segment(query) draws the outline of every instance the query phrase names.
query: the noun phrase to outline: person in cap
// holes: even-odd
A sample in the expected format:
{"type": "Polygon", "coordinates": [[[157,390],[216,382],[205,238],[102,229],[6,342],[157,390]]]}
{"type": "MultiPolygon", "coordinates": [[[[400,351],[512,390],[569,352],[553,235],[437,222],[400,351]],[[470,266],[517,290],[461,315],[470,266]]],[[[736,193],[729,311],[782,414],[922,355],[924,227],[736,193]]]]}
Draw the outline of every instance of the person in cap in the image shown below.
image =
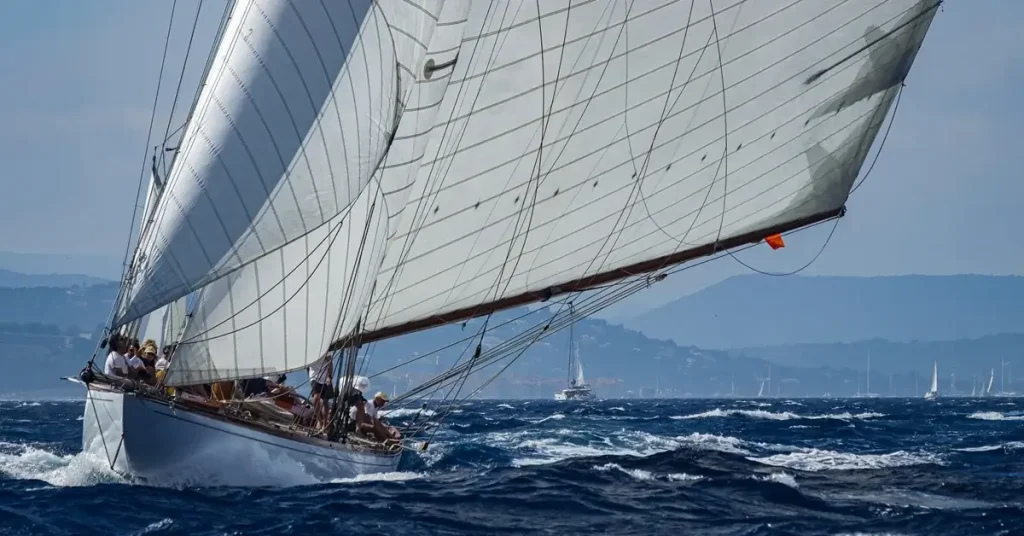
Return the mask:
{"type": "Polygon", "coordinates": [[[367,403],[366,408],[366,412],[369,417],[375,420],[378,419],[378,409],[382,408],[387,404],[388,400],[387,394],[381,391],[375,394],[372,400],[367,403]]]}
{"type": "Polygon", "coordinates": [[[395,427],[389,425],[381,414],[377,411],[381,409],[389,402],[388,396],[385,392],[379,391],[374,396],[373,400],[366,404],[366,412],[373,422],[375,427],[375,434],[383,440],[392,439],[398,439],[400,435],[395,427]]]}

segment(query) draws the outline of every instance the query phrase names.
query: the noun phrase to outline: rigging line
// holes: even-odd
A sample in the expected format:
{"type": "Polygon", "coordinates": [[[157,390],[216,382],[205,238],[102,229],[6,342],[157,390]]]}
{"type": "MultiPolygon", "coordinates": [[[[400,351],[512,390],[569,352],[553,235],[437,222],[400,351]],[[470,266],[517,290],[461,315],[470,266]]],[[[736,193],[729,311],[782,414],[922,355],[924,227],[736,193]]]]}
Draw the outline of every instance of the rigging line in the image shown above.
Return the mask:
{"type": "MultiPolygon", "coordinates": [[[[647,276],[619,284],[620,290],[617,294],[609,294],[605,299],[595,302],[580,316],[585,317],[645,288],[649,287],[651,282],[660,281],[663,277],[653,277],[647,276]]],[[[524,340],[530,337],[531,331],[521,333],[518,342],[514,340],[506,342],[517,342],[517,344],[509,344],[494,355],[482,361],[480,368],[486,368],[491,362],[507,358],[516,348],[524,346],[528,347],[532,342],[524,340]]],[[[673,270],[664,274],[674,273],[693,268],[724,257],[724,252],[714,256],[708,257],[698,262],[679,266],[673,270]]],[[[534,329],[539,328],[541,332],[549,331],[553,326],[556,332],[565,325],[566,321],[560,320],[543,326],[539,325],[534,329]]],[[[443,375],[423,386],[429,389],[429,384],[446,381],[443,375]]],[[[748,244],[736,250],[742,251],[757,244],[748,244]]],[[[411,392],[398,398],[410,397],[415,392],[411,392]]],[[[815,226],[823,222],[818,222],[808,227],[815,226]]],[[[454,377],[451,373],[448,377],[454,377]]]]}
{"type": "Polygon", "coordinates": [[[850,196],[863,184],[871,173],[879,159],[881,152],[884,147],[891,130],[896,117],[905,84],[901,84],[894,102],[893,108],[888,125],[879,146],[869,167],[861,179],[853,187],[850,192],[850,196]]]}
{"type": "Polygon", "coordinates": [[[770,272],[759,269],[739,259],[730,249],[722,250],[726,253],[735,261],[746,268],[756,273],[763,275],[777,277],[782,277],[794,275],[803,271],[812,265],[823,253],[830,242],[836,230],[841,219],[840,217],[835,217],[833,225],[826,239],[816,254],[808,261],[803,265],[791,271],[785,272],[770,272]]]}
{"type": "MultiPolygon", "coordinates": [[[[460,394],[473,370],[473,366],[477,360],[481,357],[483,340],[486,335],[487,329],[487,325],[492,315],[488,314],[480,331],[480,341],[477,345],[465,371],[461,378],[461,382],[458,382],[458,388],[455,392],[454,396],[451,396],[452,389],[454,389],[454,384],[445,397],[446,400],[450,395],[452,401],[448,404],[447,408],[441,415],[437,422],[438,428],[454,408],[460,394]]],[[[429,443],[433,438],[433,432],[427,442],[429,443]]]]}
{"type": "MultiPolygon", "coordinates": [[[[526,349],[536,341],[538,336],[534,332],[541,334],[550,331],[553,325],[556,331],[565,325],[565,319],[558,319],[555,323],[549,318],[520,333],[489,350],[487,355],[482,359],[480,368],[486,368],[491,362],[503,359],[520,348],[526,349]]],[[[584,300],[590,302],[581,317],[591,314],[636,292],[650,286],[647,277],[620,283],[617,289],[610,286],[599,292],[592,294],[584,300]]],[[[468,365],[464,364],[452,368],[444,374],[440,375],[398,398],[395,402],[401,402],[401,399],[410,398],[434,385],[443,384],[459,374],[468,365]]],[[[565,305],[572,298],[571,294],[561,302],[558,310],[554,312],[553,317],[560,314],[565,305]]],[[[544,310],[550,312],[550,307],[544,310]]]]}
{"type": "MultiPolygon", "coordinates": [[[[203,4],[203,0],[199,0],[184,57],[181,70],[170,109],[168,120],[166,124],[163,138],[165,143],[169,136],[170,127],[173,121],[174,115],[190,54],[203,4]]],[[[163,167],[164,176],[166,177],[167,171],[165,160],[166,151],[161,151],[160,160],[163,167]]]]}
{"type": "MultiPolygon", "coordinates": [[[[169,19],[158,76],[157,86],[152,106],[141,169],[139,181],[135,198],[135,204],[129,229],[129,234],[123,260],[122,280],[127,279],[129,269],[128,258],[132,248],[132,237],[139,209],[138,204],[146,174],[149,157],[149,151],[157,109],[169,44],[177,0],[173,0],[171,14],[169,19]]],[[[118,306],[120,297],[114,304],[114,311],[118,306]]]]}
{"type": "MultiPolygon", "coordinates": [[[[475,360],[479,359],[481,355],[483,339],[486,335],[487,328],[492,315],[488,314],[485,319],[483,325],[478,329],[477,334],[480,338],[480,342],[478,342],[470,360],[466,363],[465,374],[462,378],[463,385],[470,374],[472,370],[472,365],[475,360]]],[[[465,355],[467,350],[473,346],[471,344],[466,346],[456,363],[460,362],[465,355]]],[[[442,403],[447,400],[451,395],[454,385],[442,399],[442,403]]],[[[432,398],[443,386],[439,385],[427,398],[432,398]]],[[[419,411],[414,418],[414,422],[419,416],[419,411]]],[[[461,384],[458,391],[461,392],[461,384]]],[[[458,397],[458,392],[454,395],[458,397]]]]}
{"type": "MultiPolygon", "coordinates": [[[[476,338],[479,332],[469,337],[465,337],[447,345],[439,348],[428,353],[423,354],[405,362],[380,371],[370,376],[371,379],[382,375],[407,365],[438,353],[442,351],[459,345],[465,342],[470,341],[476,338]]],[[[525,313],[499,324],[495,329],[499,328],[536,313],[543,309],[536,309],[534,310],[529,310],[525,313]]]]}

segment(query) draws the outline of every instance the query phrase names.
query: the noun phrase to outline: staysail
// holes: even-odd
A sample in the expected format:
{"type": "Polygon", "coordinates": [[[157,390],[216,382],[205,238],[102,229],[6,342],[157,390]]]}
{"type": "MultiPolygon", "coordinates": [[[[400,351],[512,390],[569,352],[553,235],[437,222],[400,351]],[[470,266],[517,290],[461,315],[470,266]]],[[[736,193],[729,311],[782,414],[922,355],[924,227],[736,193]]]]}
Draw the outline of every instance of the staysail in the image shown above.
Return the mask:
{"type": "MultiPolygon", "coordinates": [[[[397,162],[416,162],[425,145],[425,134],[434,124],[434,117],[447,83],[447,75],[441,74],[416,80],[401,105],[403,111],[386,162],[390,167],[389,174],[377,174],[346,211],[296,241],[208,285],[202,293],[168,376],[168,384],[186,384],[247,377],[301,368],[321,356],[338,334],[352,332],[364,311],[387,237],[387,224],[402,207],[414,167],[397,162]]],[[[413,3],[379,4],[392,36],[400,39],[394,47],[403,73],[421,69],[424,55],[450,62],[457,55],[469,0],[425,3],[422,10],[413,3]]]]}
{"type": "Polygon", "coordinates": [[[745,0],[618,2],[612,0],[473,2],[462,0],[311,2],[240,0],[235,5],[172,167],[152,227],[143,241],[117,327],[199,289],[200,297],[167,380],[172,385],[238,378],[298,368],[348,341],[373,341],[643,274],[838,216],[939,4],[937,0],[798,1],[745,0]]]}
{"type": "Polygon", "coordinates": [[[398,50],[382,11],[372,0],[337,2],[291,2],[283,0],[240,0],[235,3],[169,173],[152,228],[139,248],[142,258],[116,324],[126,323],[321,229],[350,206],[367,186],[385,152],[395,123],[399,96],[398,50]]]}

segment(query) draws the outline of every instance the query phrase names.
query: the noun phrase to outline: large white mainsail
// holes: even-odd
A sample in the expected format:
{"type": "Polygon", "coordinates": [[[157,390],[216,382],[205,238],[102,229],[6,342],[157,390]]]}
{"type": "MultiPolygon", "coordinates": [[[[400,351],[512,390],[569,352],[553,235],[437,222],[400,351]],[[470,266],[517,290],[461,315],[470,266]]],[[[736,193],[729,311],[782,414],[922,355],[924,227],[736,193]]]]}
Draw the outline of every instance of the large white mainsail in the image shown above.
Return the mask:
{"type": "Polygon", "coordinates": [[[788,2],[769,0],[693,2],[663,0],[647,2],[474,2],[467,26],[474,33],[466,38],[411,193],[387,250],[361,340],[373,340],[462,319],[650,271],[839,215],[859,170],[939,5],[936,0],[900,0],[788,2]]]}
{"type": "Polygon", "coordinates": [[[347,209],[366,187],[386,151],[395,124],[400,92],[399,48],[381,8],[371,0],[338,2],[294,2],[283,0],[237,0],[232,10],[171,168],[150,232],[144,235],[132,284],[115,324],[123,324],[156,309],[325,226],[347,209]]]}
{"type": "Polygon", "coordinates": [[[469,4],[468,0],[447,1],[442,4],[434,2],[415,10],[412,3],[387,3],[379,6],[393,26],[391,33],[405,43],[395,46],[403,72],[422,71],[402,102],[402,118],[387,156],[388,173],[378,175],[347,210],[313,232],[205,287],[167,377],[170,385],[197,383],[259,375],[302,368],[322,354],[338,334],[352,332],[365,309],[386,242],[388,221],[399,214],[425,144],[451,71],[443,66],[456,58],[469,4]],[[435,70],[422,66],[427,55],[435,70]]]}

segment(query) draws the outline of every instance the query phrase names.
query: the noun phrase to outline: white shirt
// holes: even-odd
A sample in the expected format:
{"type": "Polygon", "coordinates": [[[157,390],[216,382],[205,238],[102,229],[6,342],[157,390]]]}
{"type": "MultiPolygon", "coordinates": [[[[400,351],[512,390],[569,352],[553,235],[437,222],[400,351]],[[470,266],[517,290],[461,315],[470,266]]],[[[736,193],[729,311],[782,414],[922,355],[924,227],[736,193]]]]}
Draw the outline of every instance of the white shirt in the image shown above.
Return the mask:
{"type": "Polygon", "coordinates": [[[136,369],[144,368],[145,364],[144,363],[139,356],[135,355],[130,358],[127,363],[131,368],[136,369]]]}
{"type": "Polygon", "coordinates": [[[169,366],[169,363],[166,357],[161,356],[155,363],[155,370],[167,370],[169,366]]]}
{"type": "Polygon", "coordinates": [[[116,351],[111,351],[106,358],[104,369],[104,374],[110,376],[115,376],[115,369],[119,370],[121,375],[127,375],[128,371],[128,363],[125,357],[116,351]]]}
{"type": "Polygon", "coordinates": [[[370,417],[375,420],[377,419],[377,408],[374,403],[373,400],[369,400],[365,405],[365,413],[370,417]]]}

